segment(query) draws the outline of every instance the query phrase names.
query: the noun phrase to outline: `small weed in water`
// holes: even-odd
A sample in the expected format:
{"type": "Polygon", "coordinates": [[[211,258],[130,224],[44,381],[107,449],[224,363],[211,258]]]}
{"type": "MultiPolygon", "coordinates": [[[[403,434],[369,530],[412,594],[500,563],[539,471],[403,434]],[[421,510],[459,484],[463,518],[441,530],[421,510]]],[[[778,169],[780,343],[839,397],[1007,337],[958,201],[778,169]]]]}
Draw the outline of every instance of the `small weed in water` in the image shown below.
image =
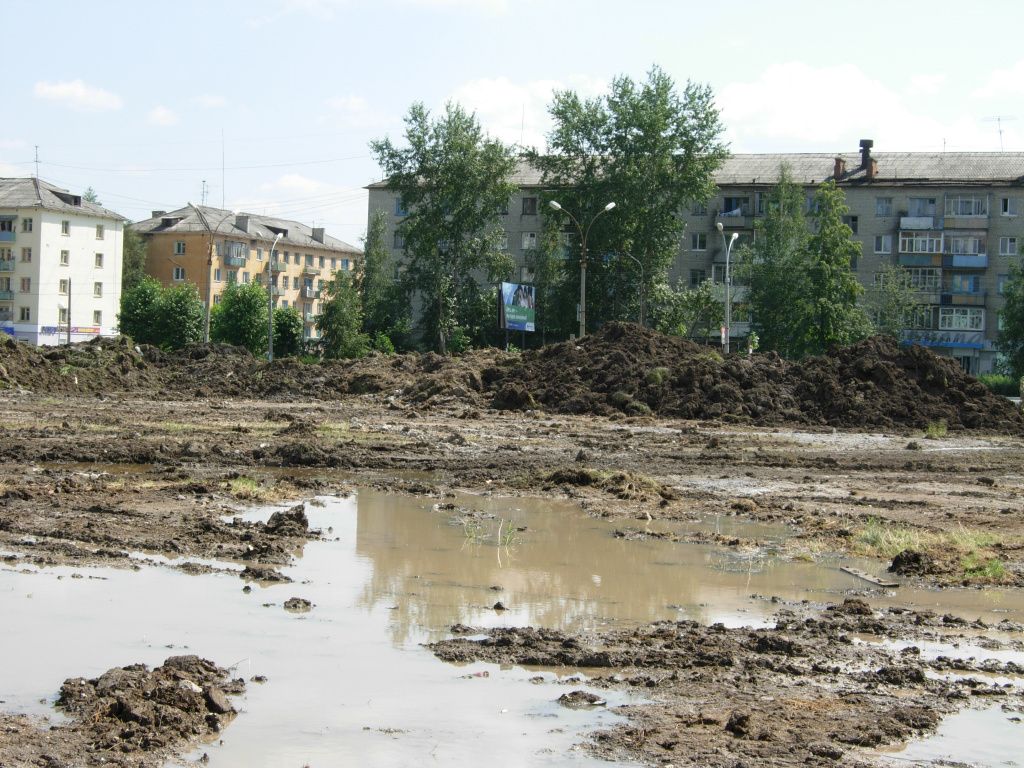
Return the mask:
{"type": "Polygon", "coordinates": [[[946,437],[948,432],[948,426],[946,420],[941,420],[934,422],[929,422],[926,429],[925,437],[929,439],[941,439],[946,437]]]}

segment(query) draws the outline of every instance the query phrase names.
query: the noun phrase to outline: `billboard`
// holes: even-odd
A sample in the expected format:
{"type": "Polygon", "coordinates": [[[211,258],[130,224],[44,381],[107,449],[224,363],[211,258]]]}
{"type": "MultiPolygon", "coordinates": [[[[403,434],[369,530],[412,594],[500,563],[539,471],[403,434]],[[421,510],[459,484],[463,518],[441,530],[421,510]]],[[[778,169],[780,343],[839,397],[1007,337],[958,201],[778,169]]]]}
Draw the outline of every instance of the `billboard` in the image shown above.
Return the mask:
{"type": "Polygon", "coordinates": [[[499,324],[502,329],[510,330],[527,331],[531,332],[535,331],[535,309],[536,293],[535,286],[529,285],[503,282],[500,286],[499,301],[499,324]]]}

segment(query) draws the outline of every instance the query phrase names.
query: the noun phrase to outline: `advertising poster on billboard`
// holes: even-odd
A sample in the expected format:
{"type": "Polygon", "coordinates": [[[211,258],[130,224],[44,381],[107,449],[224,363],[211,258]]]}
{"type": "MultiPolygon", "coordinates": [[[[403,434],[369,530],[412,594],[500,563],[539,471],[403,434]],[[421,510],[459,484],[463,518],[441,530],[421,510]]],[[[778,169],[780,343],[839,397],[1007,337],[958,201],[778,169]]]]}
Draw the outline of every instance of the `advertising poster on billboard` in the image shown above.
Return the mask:
{"type": "Polygon", "coordinates": [[[535,286],[530,285],[502,282],[500,288],[500,324],[502,329],[529,332],[535,331],[535,286]]]}

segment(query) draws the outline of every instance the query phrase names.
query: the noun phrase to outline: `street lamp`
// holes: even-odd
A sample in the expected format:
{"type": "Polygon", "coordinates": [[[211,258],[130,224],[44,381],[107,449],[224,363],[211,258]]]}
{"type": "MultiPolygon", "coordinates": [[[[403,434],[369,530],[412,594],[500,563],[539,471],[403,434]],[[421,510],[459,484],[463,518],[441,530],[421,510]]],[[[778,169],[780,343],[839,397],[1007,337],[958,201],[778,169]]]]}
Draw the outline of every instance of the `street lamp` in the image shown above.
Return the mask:
{"type": "Polygon", "coordinates": [[[274,306],[273,302],[274,280],[273,271],[277,244],[281,239],[284,233],[278,232],[272,244],[268,258],[268,279],[267,283],[268,297],[268,362],[273,362],[273,314],[274,306]]]}
{"type": "Polygon", "coordinates": [[[726,244],[723,222],[716,222],[717,231],[721,234],[726,250],[725,287],[725,331],[722,342],[723,346],[723,353],[728,354],[730,350],[731,318],[731,289],[730,256],[732,247],[739,235],[734,231],[726,244]]]}
{"type": "Polygon", "coordinates": [[[196,205],[189,203],[206,229],[209,235],[205,299],[204,342],[209,344],[210,338],[210,324],[211,312],[214,251],[214,244],[215,234],[227,219],[235,215],[235,211],[229,211],[220,219],[215,227],[211,227],[203,211],[196,205]]]}
{"type": "Polygon", "coordinates": [[[564,209],[556,200],[550,200],[549,207],[554,210],[565,213],[575,225],[581,236],[580,283],[580,305],[579,338],[584,338],[586,331],[586,274],[587,252],[587,240],[590,229],[598,217],[604,213],[610,211],[616,207],[616,202],[608,202],[602,210],[593,216],[585,230],[569,210],[564,209]]]}
{"type": "Polygon", "coordinates": [[[640,272],[640,308],[639,323],[641,327],[644,327],[645,311],[645,293],[644,270],[642,262],[631,254],[627,253],[625,254],[621,254],[629,258],[638,265],[640,272]]]}

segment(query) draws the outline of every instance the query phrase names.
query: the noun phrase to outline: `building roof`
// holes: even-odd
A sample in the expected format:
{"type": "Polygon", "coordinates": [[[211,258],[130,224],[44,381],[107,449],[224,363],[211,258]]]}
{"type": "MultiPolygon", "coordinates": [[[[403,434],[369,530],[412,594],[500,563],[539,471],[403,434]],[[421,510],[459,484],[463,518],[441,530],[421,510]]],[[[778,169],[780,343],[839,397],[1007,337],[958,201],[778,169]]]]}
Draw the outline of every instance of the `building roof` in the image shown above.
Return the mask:
{"type": "MultiPolygon", "coordinates": [[[[729,156],[715,174],[715,182],[719,187],[734,186],[774,185],[779,179],[781,166],[787,166],[792,180],[801,185],[819,184],[833,177],[837,157],[844,160],[846,171],[839,179],[840,183],[852,186],[864,184],[934,186],[995,186],[1024,185],[1024,152],[887,152],[871,153],[870,157],[877,163],[875,177],[869,181],[860,152],[850,153],[778,153],[736,154],[729,156]]],[[[519,187],[541,187],[541,172],[521,159],[511,181],[519,187]]],[[[385,180],[368,185],[368,189],[387,189],[389,183],[385,180]]]]}
{"type": "Polygon", "coordinates": [[[20,178],[0,178],[0,208],[39,208],[61,212],[124,221],[125,217],[100,205],[91,203],[82,199],[81,195],[77,195],[34,177],[22,177],[20,178]]]}
{"type": "Polygon", "coordinates": [[[323,233],[323,241],[313,238],[314,229],[296,221],[247,213],[237,213],[227,210],[190,204],[175,211],[161,213],[153,217],[130,225],[131,229],[143,235],[201,233],[212,233],[241,240],[254,240],[272,242],[279,232],[283,234],[280,244],[303,248],[325,249],[353,256],[361,255],[362,251],[357,247],[323,233]],[[238,226],[247,217],[247,228],[243,229],[238,226]]]}

